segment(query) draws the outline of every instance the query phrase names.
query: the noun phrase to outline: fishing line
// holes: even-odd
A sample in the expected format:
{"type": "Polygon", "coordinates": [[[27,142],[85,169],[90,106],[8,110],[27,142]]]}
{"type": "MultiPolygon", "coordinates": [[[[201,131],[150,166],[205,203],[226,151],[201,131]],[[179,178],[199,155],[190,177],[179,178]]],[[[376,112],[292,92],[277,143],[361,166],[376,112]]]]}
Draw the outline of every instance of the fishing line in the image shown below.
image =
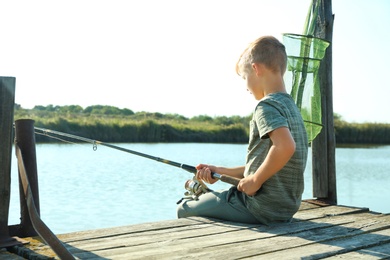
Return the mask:
{"type": "Polygon", "coordinates": [[[74,142],[72,142],[56,136],[50,135],[46,132],[42,133],[38,132],[35,131],[35,135],[36,134],[49,137],[53,139],[55,139],[66,143],[73,144],[77,144],[74,142]]]}
{"type": "MultiPolygon", "coordinates": [[[[87,138],[70,134],[48,129],[43,128],[35,127],[36,132],[35,133],[66,142],[72,143],[74,142],[67,141],[62,138],[56,136],[59,136],[77,140],[93,144],[93,150],[96,151],[97,149],[97,145],[101,145],[118,150],[129,153],[146,158],[177,167],[192,173],[195,174],[197,173],[197,169],[193,166],[172,161],[158,157],[136,151],[107,143],[100,141],[87,138]]],[[[220,180],[227,183],[237,186],[240,180],[240,179],[212,172],[212,177],[220,180]]]]}

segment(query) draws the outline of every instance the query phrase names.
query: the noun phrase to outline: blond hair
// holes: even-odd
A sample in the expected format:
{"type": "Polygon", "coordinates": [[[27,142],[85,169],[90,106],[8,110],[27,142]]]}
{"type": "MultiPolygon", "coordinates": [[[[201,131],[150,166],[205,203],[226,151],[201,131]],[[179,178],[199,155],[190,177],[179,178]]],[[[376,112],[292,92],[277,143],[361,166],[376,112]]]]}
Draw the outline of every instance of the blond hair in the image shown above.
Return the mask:
{"type": "Polygon", "coordinates": [[[283,76],[286,70],[287,57],[285,47],[279,40],[272,36],[264,36],[259,38],[253,42],[244,50],[236,64],[236,70],[237,74],[241,76],[251,71],[252,65],[254,63],[260,63],[265,65],[269,69],[274,72],[280,72],[283,76]]]}

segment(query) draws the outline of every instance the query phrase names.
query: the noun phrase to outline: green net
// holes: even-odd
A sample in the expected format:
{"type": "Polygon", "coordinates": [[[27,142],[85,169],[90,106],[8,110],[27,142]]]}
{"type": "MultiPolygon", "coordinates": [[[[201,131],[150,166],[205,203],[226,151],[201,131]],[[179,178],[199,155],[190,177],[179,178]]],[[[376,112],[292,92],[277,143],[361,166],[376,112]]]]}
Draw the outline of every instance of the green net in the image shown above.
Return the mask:
{"type": "Polygon", "coordinates": [[[284,34],[283,37],[286,48],[288,59],[286,78],[290,78],[286,82],[291,82],[291,86],[290,95],[292,96],[301,112],[305,125],[309,141],[310,143],[320,132],[322,127],[321,110],[321,104],[320,83],[318,75],[318,71],[321,61],[324,57],[326,48],[329,46],[329,42],[312,36],[291,34],[284,34]]]}
{"type": "Polygon", "coordinates": [[[301,112],[305,125],[306,130],[308,135],[309,143],[320,133],[322,127],[320,81],[318,75],[318,71],[321,61],[325,57],[325,52],[330,43],[327,41],[313,36],[314,32],[317,28],[318,13],[321,1],[313,0],[307,16],[304,28],[303,35],[293,34],[283,34],[283,41],[286,48],[288,59],[287,70],[285,76],[286,86],[291,88],[290,93],[301,112]],[[289,84],[291,81],[291,86],[289,84]]]}

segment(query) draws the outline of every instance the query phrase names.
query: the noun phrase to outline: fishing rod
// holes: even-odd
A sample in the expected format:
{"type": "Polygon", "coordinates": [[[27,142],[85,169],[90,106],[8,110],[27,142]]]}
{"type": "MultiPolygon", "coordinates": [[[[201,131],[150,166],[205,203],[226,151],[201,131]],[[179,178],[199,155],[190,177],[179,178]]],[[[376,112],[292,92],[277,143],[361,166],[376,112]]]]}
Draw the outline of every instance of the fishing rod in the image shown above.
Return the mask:
{"type": "MultiPolygon", "coordinates": [[[[41,134],[46,136],[51,137],[50,134],[61,136],[78,140],[93,144],[96,151],[96,145],[101,145],[118,150],[136,155],[163,163],[180,168],[189,172],[195,174],[197,173],[197,169],[193,166],[172,161],[158,157],[157,157],[136,151],[125,148],[107,143],[100,141],[78,136],[70,134],[43,128],[35,127],[34,126],[35,130],[41,131],[41,134]]],[[[223,182],[231,184],[237,186],[240,180],[240,179],[233,177],[212,172],[211,174],[213,178],[220,180],[223,182]]],[[[196,189],[200,189],[195,181],[195,183],[187,181],[185,185],[186,189],[195,193],[196,189]]]]}

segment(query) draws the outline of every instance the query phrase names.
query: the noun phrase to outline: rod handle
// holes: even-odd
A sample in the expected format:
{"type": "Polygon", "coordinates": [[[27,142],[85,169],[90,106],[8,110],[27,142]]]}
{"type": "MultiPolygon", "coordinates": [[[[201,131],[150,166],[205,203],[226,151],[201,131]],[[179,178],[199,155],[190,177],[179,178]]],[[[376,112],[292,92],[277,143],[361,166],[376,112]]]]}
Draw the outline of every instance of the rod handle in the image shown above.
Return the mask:
{"type": "Polygon", "coordinates": [[[223,175],[216,173],[212,173],[212,177],[215,178],[216,178],[222,181],[223,182],[231,184],[235,186],[239,186],[238,185],[240,181],[240,179],[238,178],[232,177],[227,175],[223,175]]]}
{"type": "MultiPolygon", "coordinates": [[[[223,182],[231,184],[235,186],[237,186],[241,179],[233,177],[212,172],[211,174],[213,178],[216,178],[222,181],[223,182]]],[[[181,168],[185,170],[194,173],[195,175],[197,171],[195,167],[185,164],[181,164],[180,167],[181,168]]]]}

